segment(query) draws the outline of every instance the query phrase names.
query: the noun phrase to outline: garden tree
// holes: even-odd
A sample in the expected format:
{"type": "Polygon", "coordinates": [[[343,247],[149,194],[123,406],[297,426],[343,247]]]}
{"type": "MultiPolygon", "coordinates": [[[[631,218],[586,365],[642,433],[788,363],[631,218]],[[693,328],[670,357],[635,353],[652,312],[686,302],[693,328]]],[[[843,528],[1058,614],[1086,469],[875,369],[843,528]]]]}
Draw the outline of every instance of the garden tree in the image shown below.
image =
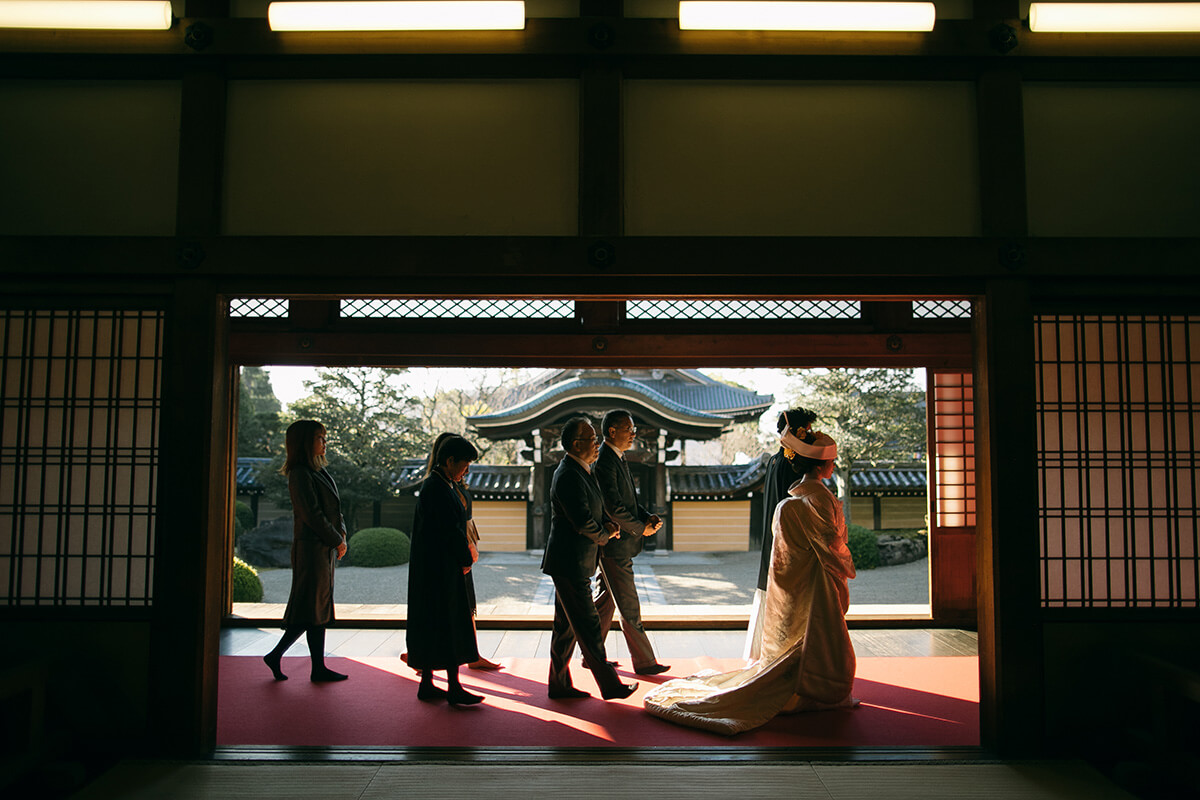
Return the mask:
{"type": "Polygon", "coordinates": [[[736,423],[717,440],[721,447],[721,454],[720,463],[729,464],[738,463],[739,454],[749,457],[750,462],[757,459],[765,452],[773,452],[777,445],[773,440],[769,445],[764,441],[764,435],[757,420],[736,423]]]}
{"type": "Polygon", "coordinates": [[[823,370],[787,370],[788,374],[799,379],[790,405],[810,408],[819,415],[812,429],[826,432],[838,442],[838,454],[834,478],[843,502],[846,518],[850,522],[849,485],[854,462],[876,463],[882,460],[910,461],[924,458],[927,434],[924,390],[915,382],[914,369],[847,368],[823,370]]]}
{"type": "Polygon", "coordinates": [[[242,457],[274,457],[283,450],[283,425],[281,415],[281,405],[272,388],[269,375],[262,367],[241,367],[239,388],[237,456],[242,457]]]}
{"type": "MultiPolygon", "coordinates": [[[[309,395],[291,404],[287,415],[289,420],[314,419],[325,425],[328,433],[328,468],[338,485],[343,513],[352,532],[359,512],[374,502],[395,494],[393,477],[403,459],[424,455],[431,437],[422,425],[420,402],[412,397],[402,382],[403,369],[356,368],[320,369],[315,380],[304,382],[309,395]]],[[[288,502],[286,480],[270,481],[268,490],[278,501],[288,502]]]]}
{"type": "MultiPolygon", "coordinates": [[[[719,463],[728,464],[738,463],[739,453],[749,457],[750,462],[759,458],[766,452],[774,453],[777,447],[776,438],[767,434],[761,427],[762,418],[735,423],[716,440],[720,447],[719,463]]],[[[756,390],[717,372],[717,379],[730,386],[749,391],[756,390]]],[[[768,413],[773,421],[775,415],[773,411],[768,413]]]]}
{"type": "Polygon", "coordinates": [[[440,381],[434,383],[429,395],[421,402],[421,416],[431,441],[444,430],[466,435],[479,450],[481,463],[504,465],[517,463],[517,453],[521,442],[517,440],[494,440],[473,436],[467,429],[467,417],[491,412],[500,406],[508,395],[526,380],[528,370],[512,369],[474,370],[466,383],[444,388],[440,381]]]}

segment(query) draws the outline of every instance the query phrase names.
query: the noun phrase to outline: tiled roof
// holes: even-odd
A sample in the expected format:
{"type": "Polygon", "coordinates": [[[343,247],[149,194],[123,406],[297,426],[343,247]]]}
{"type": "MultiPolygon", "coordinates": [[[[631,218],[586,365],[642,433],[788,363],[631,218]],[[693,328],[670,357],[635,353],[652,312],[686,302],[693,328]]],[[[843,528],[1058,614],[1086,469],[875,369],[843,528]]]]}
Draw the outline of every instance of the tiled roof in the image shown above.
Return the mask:
{"type": "Polygon", "coordinates": [[[504,407],[492,413],[469,418],[473,423],[498,420],[517,415],[566,392],[595,387],[623,388],[643,395],[651,402],[672,410],[701,417],[710,416],[740,420],[758,418],[775,401],[772,394],[763,395],[715,380],[694,369],[632,370],[579,369],[551,371],[543,373],[510,395],[504,407]]]}
{"type": "Polygon", "coordinates": [[[529,498],[533,468],[529,466],[501,466],[473,465],[467,477],[467,484],[475,499],[525,499],[529,498]]]}
{"type": "Polygon", "coordinates": [[[593,389],[610,389],[625,388],[644,396],[653,403],[678,412],[701,418],[716,418],[726,416],[696,411],[693,407],[675,401],[654,388],[639,381],[632,381],[621,378],[605,377],[590,377],[585,375],[554,384],[520,404],[488,414],[472,416],[467,419],[473,424],[484,423],[521,414],[540,405],[549,405],[554,398],[575,392],[593,389]]]}
{"type": "Polygon", "coordinates": [[[667,469],[668,491],[672,499],[740,499],[761,488],[764,475],[766,458],[748,464],[699,466],[672,466],[667,469]]]}
{"type": "Polygon", "coordinates": [[[851,473],[851,490],[854,495],[872,495],[878,493],[888,495],[902,495],[923,496],[927,489],[927,477],[926,466],[912,465],[861,467],[851,473]]]}
{"type": "Polygon", "coordinates": [[[774,401],[774,395],[763,395],[710,378],[699,371],[689,370],[668,371],[658,380],[635,377],[630,379],[652,387],[658,392],[680,404],[697,410],[724,416],[759,416],[768,409],[774,401]],[[691,378],[699,383],[680,380],[680,375],[691,378]]]}
{"type": "MultiPolygon", "coordinates": [[[[768,455],[764,455],[761,459],[748,465],[675,466],[668,468],[667,476],[670,494],[673,499],[742,499],[761,489],[768,455]]],[[[851,493],[855,496],[870,496],[878,493],[887,496],[924,496],[926,492],[926,470],[924,465],[859,465],[851,474],[851,493]]]]}
{"type": "MultiPolygon", "coordinates": [[[[475,499],[528,499],[530,490],[532,470],[531,466],[509,466],[473,464],[467,476],[467,484],[475,499]]],[[[264,487],[259,479],[260,470],[269,468],[273,460],[268,458],[237,458],[235,472],[238,495],[262,494],[264,487]]],[[[398,491],[415,490],[424,477],[426,458],[411,458],[401,463],[400,468],[392,477],[393,484],[398,491]]]]}
{"type": "MultiPolygon", "coordinates": [[[[472,464],[466,478],[468,488],[475,500],[528,499],[531,485],[532,466],[522,466],[472,464]]],[[[425,477],[426,459],[408,459],[401,464],[401,468],[393,477],[393,484],[398,491],[415,491],[425,477]]]]}
{"type": "Polygon", "coordinates": [[[250,495],[262,494],[265,488],[259,478],[261,470],[268,468],[273,459],[268,458],[239,457],[236,462],[235,471],[235,478],[237,490],[237,494],[250,495]]]}

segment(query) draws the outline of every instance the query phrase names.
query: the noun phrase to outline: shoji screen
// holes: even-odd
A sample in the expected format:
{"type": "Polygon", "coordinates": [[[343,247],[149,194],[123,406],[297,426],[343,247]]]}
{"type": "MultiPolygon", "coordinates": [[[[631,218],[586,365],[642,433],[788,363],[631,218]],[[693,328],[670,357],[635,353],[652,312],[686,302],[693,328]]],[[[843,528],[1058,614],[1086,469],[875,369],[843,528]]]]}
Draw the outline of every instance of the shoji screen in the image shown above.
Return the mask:
{"type": "Polygon", "coordinates": [[[138,310],[0,310],[0,412],[0,602],[12,606],[146,606],[151,604],[158,459],[163,313],[138,310]]]}
{"type": "Polygon", "coordinates": [[[1192,316],[1041,316],[1036,322],[1042,582],[1042,602],[1045,607],[1196,607],[1199,563],[1197,555],[1197,456],[1200,391],[1200,318],[1192,316]]]}

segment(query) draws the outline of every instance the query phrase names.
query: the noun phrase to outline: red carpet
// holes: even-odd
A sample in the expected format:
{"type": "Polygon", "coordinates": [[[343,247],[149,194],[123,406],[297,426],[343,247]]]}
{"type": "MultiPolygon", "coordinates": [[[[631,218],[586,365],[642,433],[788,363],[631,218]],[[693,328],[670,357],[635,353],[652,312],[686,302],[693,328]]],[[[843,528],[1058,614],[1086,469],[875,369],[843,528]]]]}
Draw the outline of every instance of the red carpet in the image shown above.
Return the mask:
{"type": "Polygon", "coordinates": [[[327,659],[330,668],[350,674],[349,681],[317,685],[308,680],[308,658],[284,658],[283,669],[291,680],[276,683],[259,657],[222,656],[220,662],[217,744],[222,745],[468,746],[575,747],[717,746],[790,747],[894,746],[970,746],[979,744],[978,699],[978,661],[975,657],[859,658],[854,694],[863,700],[858,709],[779,716],[761,728],[731,738],[678,726],[649,715],[641,707],[641,697],[652,684],[706,669],[728,670],[742,667],[740,659],[673,659],[671,673],[647,679],[620,668],[625,680],[639,679],[639,690],[625,701],[602,702],[590,673],[575,662],[571,668],[577,687],[593,693],[593,699],[551,702],[546,695],[547,659],[504,659],[505,669],[494,673],[461,669],[463,684],[487,698],[478,706],[458,708],[416,700],[417,676],[399,658],[327,659]]]}

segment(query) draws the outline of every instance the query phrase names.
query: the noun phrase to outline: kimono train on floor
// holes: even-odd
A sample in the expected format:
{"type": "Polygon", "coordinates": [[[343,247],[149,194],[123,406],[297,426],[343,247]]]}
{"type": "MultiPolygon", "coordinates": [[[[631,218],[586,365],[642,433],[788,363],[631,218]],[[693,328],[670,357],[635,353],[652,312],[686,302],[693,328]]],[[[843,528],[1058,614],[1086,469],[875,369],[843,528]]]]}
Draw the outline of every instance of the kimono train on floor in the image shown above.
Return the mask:
{"type": "Polygon", "coordinates": [[[850,696],[857,664],[844,617],[849,605],[847,580],[855,576],[841,504],[818,479],[794,482],[787,498],[777,506],[773,519],[774,543],[764,609],[761,657],[744,669],[726,673],[705,672],[664,683],[644,696],[646,711],[675,723],[730,735],[758,727],[780,713],[828,709],[854,705],[858,701],[850,696]]]}

